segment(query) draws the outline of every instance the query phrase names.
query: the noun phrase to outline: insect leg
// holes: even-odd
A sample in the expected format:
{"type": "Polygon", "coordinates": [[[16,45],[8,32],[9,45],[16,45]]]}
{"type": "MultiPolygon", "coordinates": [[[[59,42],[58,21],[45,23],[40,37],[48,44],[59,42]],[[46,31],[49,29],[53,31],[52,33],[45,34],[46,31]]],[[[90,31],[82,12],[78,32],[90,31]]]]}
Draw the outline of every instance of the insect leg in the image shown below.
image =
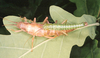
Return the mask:
{"type": "Polygon", "coordinates": [[[49,24],[48,17],[46,17],[43,22],[44,25],[46,22],[49,24]]]}
{"type": "Polygon", "coordinates": [[[52,37],[48,36],[43,36],[50,39],[53,39],[57,37],[57,36],[52,37]]]}
{"type": "Polygon", "coordinates": [[[24,44],[23,49],[25,45],[29,39],[33,37],[34,36],[30,36],[26,41],[24,44]]]}
{"type": "Polygon", "coordinates": [[[33,22],[36,23],[36,19],[35,17],[33,22]]]}
{"type": "Polygon", "coordinates": [[[65,20],[60,24],[63,24],[67,22],[67,20],[65,20]]]}
{"type": "Polygon", "coordinates": [[[25,19],[20,16],[20,19],[23,20],[25,19]]]}
{"type": "Polygon", "coordinates": [[[69,35],[63,31],[60,32],[64,33],[62,34],[69,35]]]}
{"type": "Polygon", "coordinates": [[[54,22],[57,23],[57,20],[54,22]]]}
{"type": "Polygon", "coordinates": [[[36,18],[34,18],[32,22],[32,20],[29,20],[33,23],[36,23],[36,18]]]}
{"type": "MultiPolygon", "coordinates": [[[[32,42],[32,49],[33,49],[33,44],[35,35],[34,37],[33,35],[32,42]]],[[[32,51],[34,50],[32,50],[30,50],[32,51]]]]}
{"type": "Polygon", "coordinates": [[[27,18],[25,16],[24,18],[25,22],[27,22],[27,18]]]}
{"type": "Polygon", "coordinates": [[[50,24],[48,20],[47,19],[47,23],[50,24]]]}

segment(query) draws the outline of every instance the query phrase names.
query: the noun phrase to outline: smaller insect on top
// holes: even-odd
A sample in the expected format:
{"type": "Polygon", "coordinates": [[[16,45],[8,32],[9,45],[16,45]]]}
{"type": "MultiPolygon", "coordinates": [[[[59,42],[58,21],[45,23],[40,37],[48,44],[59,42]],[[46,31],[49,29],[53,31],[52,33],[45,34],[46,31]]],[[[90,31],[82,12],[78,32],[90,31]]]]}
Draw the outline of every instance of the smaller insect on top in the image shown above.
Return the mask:
{"type": "Polygon", "coordinates": [[[67,30],[79,28],[85,26],[89,25],[86,23],[88,22],[82,22],[84,23],[76,24],[66,24],[68,25],[62,24],[44,24],[43,28],[46,30],[67,30]]]}

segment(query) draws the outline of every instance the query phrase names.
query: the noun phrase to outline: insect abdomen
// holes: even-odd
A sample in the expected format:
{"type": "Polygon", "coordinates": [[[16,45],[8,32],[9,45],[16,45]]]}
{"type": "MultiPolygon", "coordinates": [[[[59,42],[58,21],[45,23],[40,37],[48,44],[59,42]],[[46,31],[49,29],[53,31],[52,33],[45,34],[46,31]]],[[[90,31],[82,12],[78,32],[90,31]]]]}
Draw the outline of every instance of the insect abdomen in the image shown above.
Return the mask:
{"type": "Polygon", "coordinates": [[[67,25],[61,24],[63,25],[57,24],[46,24],[42,27],[46,30],[67,30],[79,28],[85,26],[85,23],[80,23],[82,24],[75,24],[67,25]]]}

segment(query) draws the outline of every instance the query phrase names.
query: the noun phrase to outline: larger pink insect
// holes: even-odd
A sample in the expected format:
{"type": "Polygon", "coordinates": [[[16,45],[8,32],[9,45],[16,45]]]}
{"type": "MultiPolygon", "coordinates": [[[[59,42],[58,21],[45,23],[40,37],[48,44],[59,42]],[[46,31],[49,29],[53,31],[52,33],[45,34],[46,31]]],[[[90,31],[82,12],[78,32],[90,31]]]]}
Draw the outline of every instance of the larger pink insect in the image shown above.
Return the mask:
{"type": "MultiPolygon", "coordinates": [[[[67,35],[67,33],[72,31],[76,29],[87,25],[87,23],[85,22],[80,24],[72,25],[64,25],[64,24],[67,20],[64,21],[60,24],[53,24],[49,23],[48,18],[48,17],[45,18],[42,24],[38,23],[36,23],[36,19],[35,17],[33,21],[30,22],[32,23],[28,23],[26,17],[22,18],[26,21],[24,22],[16,22],[10,21],[17,24],[12,24],[21,30],[15,30],[17,31],[12,30],[15,32],[19,32],[23,31],[33,36],[32,41],[32,49],[33,47],[33,43],[35,35],[36,36],[45,37],[51,39],[55,38],[61,35],[67,35]]],[[[57,23],[56,21],[55,23],[57,23]]]]}

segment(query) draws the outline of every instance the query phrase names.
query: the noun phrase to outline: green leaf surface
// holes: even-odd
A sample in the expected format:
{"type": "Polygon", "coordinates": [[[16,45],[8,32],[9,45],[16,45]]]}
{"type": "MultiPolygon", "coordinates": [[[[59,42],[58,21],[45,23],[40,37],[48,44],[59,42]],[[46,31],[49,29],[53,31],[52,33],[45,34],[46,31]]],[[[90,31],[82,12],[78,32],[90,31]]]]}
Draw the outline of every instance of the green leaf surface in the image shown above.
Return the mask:
{"type": "Polygon", "coordinates": [[[78,16],[82,16],[83,14],[87,14],[92,15],[96,17],[98,16],[98,14],[100,6],[100,0],[70,0],[70,1],[75,3],[77,8],[74,12],[74,15],[78,16]]]}
{"type": "MultiPolygon", "coordinates": [[[[0,58],[18,58],[31,49],[31,37],[30,39],[31,35],[30,35],[25,32],[19,32],[17,33],[10,30],[8,29],[18,30],[20,30],[16,27],[9,24],[14,24],[13,22],[7,21],[10,20],[15,22],[19,22],[21,21],[20,17],[14,16],[8,16],[4,18],[4,22],[5,26],[9,31],[11,34],[12,35],[0,35],[0,58]],[[29,39],[27,43],[26,44],[24,43],[28,40],[26,39],[29,39]],[[6,20],[7,18],[8,20],[6,20]],[[25,44],[25,46],[23,45],[25,44]]],[[[66,46],[66,44],[67,46],[66,41],[62,41],[64,40],[64,37],[62,36],[60,36],[56,38],[51,40],[51,41],[48,42],[44,44],[33,50],[33,52],[30,52],[23,56],[22,58],[24,57],[25,58],[32,58],[30,57],[37,58],[54,58],[58,57],[59,58],[68,57],[68,55],[66,55],[67,50],[68,50],[66,46]]],[[[46,40],[47,40],[47,38],[41,37],[35,37],[34,43],[34,47],[35,46],[46,40]]]]}
{"type": "MultiPolygon", "coordinates": [[[[76,24],[84,22],[87,22],[89,24],[95,23],[96,22],[96,18],[92,16],[88,15],[85,15],[84,13],[84,15],[80,17],[76,17],[70,13],[68,12],[67,12],[61,8],[56,6],[51,6],[50,8],[50,12],[51,16],[54,21],[57,20],[58,20],[58,23],[60,23],[64,21],[66,19],[67,19],[67,23],[70,24],[76,24]]],[[[71,51],[70,47],[71,49],[73,45],[83,46],[81,45],[83,45],[85,40],[87,36],[90,36],[93,40],[96,34],[95,33],[95,26],[93,26],[91,27],[86,28],[79,30],[70,32],[69,34],[68,32],[68,36],[64,37],[64,41],[66,41],[67,47],[68,52],[66,52],[67,56],[69,54],[70,55],[69,51],[70,52],[71,51]]],[[[66,57],[69,58],[69,57],[70,56],[66,57]]]]}
{"type": "MultiPolygon", "coordinates": [[[[70,58],[70,55],[71,49],[73,46],[74,45],[82,46],[83,45],[85,40],[87,36],[90,36],[93,40],[95,36],[95,27],[93,27],[95,26],[86,28],[79,30],[73,31],[69,33],[68,32],[68,36],[60,36],[54,39],[53,39],[46,43],[41,45],[33,50],[33,52],[29,52],[27,54],[27,50],[28,51],[31,49],[31,35],[30,35],[25,32],[19,32],[17,33],[10,30],[9,29],[17,30],[21,30],[19,29],[15,26],[9,25],[11,24],[15,24],[15,23],[8,21],[10,20],[16,22],[20,22],[21,20],[21,18],[16,16],[8,16],[3,19],[5,21],[3,21],[5,25],[5,26],[11,34],[12,35],[0,35],[0,58],[21,58],[22,55],[24,56],[22,58],[70,58]],[[26,40],[29,39],[28,41],[26,40]],[[24,43],[26,42],[26,44],[24,43]],[[24,53],[25,55],[23,55],[24,53]],[[25,47],[24,45],[25,44],[25,47]]],[[[64,10],[59,7],[55,6],[51,6],[50,9],[50,14],[54,21],[57,20],[58,20],[58,23],[60,23],[65,20],[67,19],[68,20],[67,23],[69,24],[73,24],[73,23],[75,24],[84,22],[88,22],[88,24],[91,24],[96,22],[96,18],[95,18],[92,16],[88,15],[84,15],[81,17],[76,17],[70,13],[64,10]]],[[[41,37],[35,37],[34,44],[34,46],[36,46],[42,42],[46,40],[47,40],[47,38],[41,37]]]]}

